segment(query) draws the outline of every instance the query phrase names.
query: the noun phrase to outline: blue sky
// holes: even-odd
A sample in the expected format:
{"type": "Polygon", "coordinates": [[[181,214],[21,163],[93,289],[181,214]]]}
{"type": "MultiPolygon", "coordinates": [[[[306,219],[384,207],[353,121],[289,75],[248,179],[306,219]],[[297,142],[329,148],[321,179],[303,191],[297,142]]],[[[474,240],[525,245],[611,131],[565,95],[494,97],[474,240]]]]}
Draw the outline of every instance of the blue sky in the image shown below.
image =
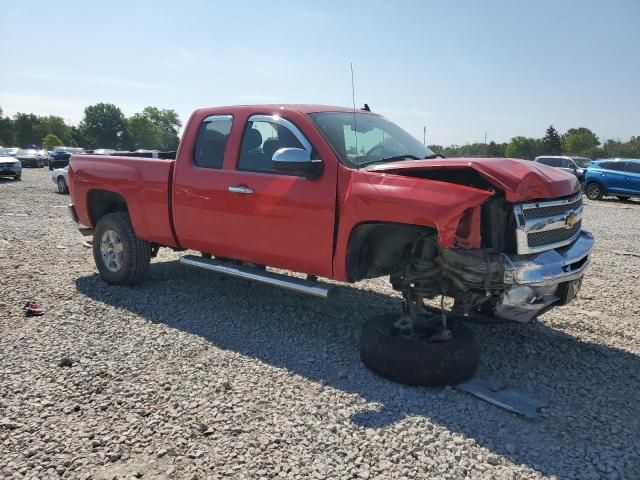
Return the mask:
{"type": "Polygon", "coordinates": [[[148,105],[176,109],[184,122],[196,107],[244,103],[318,103],[351,106],[350,62],[354,63],[357,104],[367,103],[420,138],[426,124],[428,143],[459,144],[483,141],[486,130],[489,140],[507,141],[514,135],[541,136],[551,122],[560,130],[586,125],[604,139],[640,135],[640,0],[522,1],[290,1],[120,1],[96,2],[0,0],[2,24],[0,50],[3,66],[0,75],[0,107],[10,116],[19,111],[59,115],[77,124],[85,106],[99,102],[115,102],[128,116],[148,105]]]}

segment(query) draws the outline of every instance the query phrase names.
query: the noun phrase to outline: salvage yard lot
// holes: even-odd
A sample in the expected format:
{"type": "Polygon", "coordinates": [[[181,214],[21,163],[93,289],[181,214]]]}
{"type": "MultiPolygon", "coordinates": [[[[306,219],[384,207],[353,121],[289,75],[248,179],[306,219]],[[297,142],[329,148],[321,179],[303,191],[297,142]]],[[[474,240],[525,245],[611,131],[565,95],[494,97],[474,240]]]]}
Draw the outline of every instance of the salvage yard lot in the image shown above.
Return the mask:
{"type": "Polygon", "coordinates": [[[377,378],[359,362],[357,345],[360,325],[369,316],[399,309],[400,299],[382,279],[341,286],[336,300],[325,301],[179,266],[180,254],[164,249],[152,263],[146,283],[133,288],[106,286],[97,276],[92,257],[64,207],[69,197],[57,194],[46,170],[24,170],[22,182],[0,181],[0,478],[127,478],[136,473],[146,478],[546,478],[640,478],[640,249],[638,238],[639,202],[586,202],[585,224],[597,238],[592,263],[578,298],[570,305],[552,310],[531,324],[473,325],[484,352],[479,374],[547,399],[550,405],[537,420],[527,420],[452,389],[409,388],[377,378]],[[24,318],[21,307],[30,299],[47,308],[44,317],[24,318]]]}

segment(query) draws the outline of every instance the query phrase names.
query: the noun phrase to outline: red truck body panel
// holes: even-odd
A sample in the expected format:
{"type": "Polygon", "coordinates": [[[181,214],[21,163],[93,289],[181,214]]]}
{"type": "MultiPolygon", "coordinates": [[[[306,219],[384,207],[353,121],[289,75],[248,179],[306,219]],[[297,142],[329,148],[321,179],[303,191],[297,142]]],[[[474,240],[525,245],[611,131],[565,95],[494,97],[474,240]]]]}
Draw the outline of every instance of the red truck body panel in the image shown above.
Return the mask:
{"type": "Polygon", "coordinates": [[[89,226],[96,226],[90,217],[89,203],[89,192],[99,190],[116,193],[126,200],[131,221],[137,236],[141,239],[169,246],[177,246],[170,220],[170,199],[171,181],[174,161],[128,157],[114,157],[98,155],[74,155],[72,165],[69,170],[72,188],[72,196],[80,223],[89,226]]]}
{"type": "Polygon", "coordinates": [[[479,208],[495,191],[405,175],[412,172],[439,169],[472,169],[497,189],[503,190],[508,201],[513,202],[568,196],[580,189],[576,177],[542,164],[512,159],[435,159],[381,164],[358,170],[349,168],[340,162],[336,153],[306,114],[316,112],[352,112],[348,108],[310,105],[261,105],[208,108],[195,111],[187,124],[175,161],[121,157],[73,155],[69,171],[72,197],[81,224],[95,226],[90,216],[88,202],[90,192],[97,189],[117,193],[125,199],[136,235],[141,239],[167,246],[187,248],[245,261],[347,281],[346,258],[350,236],[355,226],[369,222],[388,222],[432,227],[437,230],[440,244],[446,248],[453,245],[462,218],[470,211],[468,247],[479,247],[479,208]],[[296,125],[306,137],[324,162],[324,174],[313,180],[293,175],[240,171],[237,166],[243,133],[249,117],[255,114],[280,115],[296,125]],[[211,115],[232,115],[233,121],[221,170],[194,166],[194,147],[202,120],[211,115]],[[246,196],[228,191],[229,186],[245,186],[253,189],[254,195],[246,196]]]}

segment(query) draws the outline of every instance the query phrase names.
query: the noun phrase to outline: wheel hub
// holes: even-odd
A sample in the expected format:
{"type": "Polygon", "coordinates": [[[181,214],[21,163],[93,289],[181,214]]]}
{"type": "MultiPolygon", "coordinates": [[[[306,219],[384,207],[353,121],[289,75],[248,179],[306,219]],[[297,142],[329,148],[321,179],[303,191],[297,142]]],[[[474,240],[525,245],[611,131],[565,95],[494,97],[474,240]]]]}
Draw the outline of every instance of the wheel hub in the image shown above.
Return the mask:
{"type": "Polygon", "coordinates": [[[111,272],[117,272],[122,268],[124,257],[123,243],[117,233],[112,230],[106,230],[102,235],[100,245],[100,252],[104,266],[111,272]]]}

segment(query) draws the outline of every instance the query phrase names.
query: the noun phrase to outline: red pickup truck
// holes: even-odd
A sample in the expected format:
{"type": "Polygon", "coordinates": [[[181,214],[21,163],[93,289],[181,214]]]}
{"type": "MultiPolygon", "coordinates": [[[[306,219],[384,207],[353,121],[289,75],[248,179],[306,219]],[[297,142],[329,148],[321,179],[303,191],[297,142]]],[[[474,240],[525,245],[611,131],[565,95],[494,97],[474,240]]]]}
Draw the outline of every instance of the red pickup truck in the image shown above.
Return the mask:
{"type": "Polygon", "coordinates": [[[364,363],[381,375],[407,383],[433,385],[463,381],[474,373],[480,354],[470,329],[458,318],[472,316],[527,321],[554,306],[567,303],[576,295],[589,262],[594,237],[581,226],[583,207],[580,186],[575,176],[538,163],[513,159],[441,158],[391,121],[368,110],[310,105],[257,105],[198,109],[190,118],[175,158],[146,159],[121,156],[73,155],[69,169],[71,213],[85,234],[92,234],[94,258],[101,277],[109,284],[131,285],[142,280],[152,258],[161,247],[201,252],[181,257],[185,264],[326,298],[336,285],[318,281],[319,276],[347,283],[386,275],[404,299],[403,313],[373,318],[364,324],[360,352],[364,363]],[[439,311],[425,305],[424,299],[454,298],[453,311],[439,311]],[[303,273],[306,277],[278,274],[267,267],[303,273]]]}

